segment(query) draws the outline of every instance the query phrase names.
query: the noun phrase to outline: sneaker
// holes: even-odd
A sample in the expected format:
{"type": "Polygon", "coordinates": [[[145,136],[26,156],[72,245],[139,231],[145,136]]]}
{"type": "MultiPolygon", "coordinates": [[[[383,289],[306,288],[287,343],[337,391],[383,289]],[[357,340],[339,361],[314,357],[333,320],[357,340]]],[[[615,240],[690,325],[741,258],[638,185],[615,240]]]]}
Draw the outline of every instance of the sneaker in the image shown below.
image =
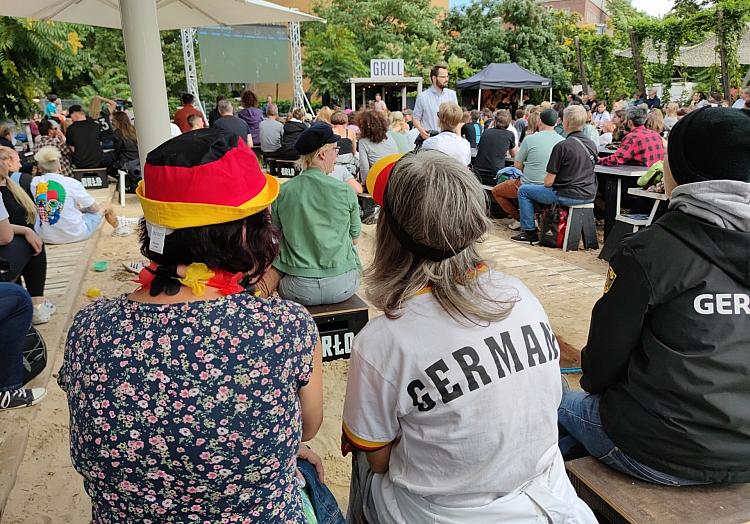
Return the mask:
{"type": "Polygon", "coordinates": [[[56,307],[53,303],[46,299],[45,299],[43,303],[36,306],[35,304],[32,319],[32,323],[35,325],[43,324],[49,322],[50,318],[56,311],[56,307]]]}
{"type": "Polygon", "coordinates": [[[136,261],[134,262],[123,262],[122,265],[126,270],[135,274],[139,274],[146,265],[143,261],[136,261]]]}
{"type": "Polygon", "coordinates": [[[132,217],[118,216],[118,226],[127,226],[131,227],[138,226],[142,217],[132,217]]]}
{"type": "Polygon", "coordinates": [[[539,244],[540,240],[536,231],[523,231],[518,235],[511,237],[511,240],[518,242],[524,243],[528,243],[532,245],[539,244]]]}
{"type": "Polygon", "coordinates": [[[513,230],[511,231],[516,231],[520,230],[521,226],[520,222],[518,220],[514,220],[508,225],[508,229],[513,230]]]}
{"type": "Polygon", "coordinates": [[[129,226],[118,224],[118,225],[113,231],[112,236],[117,236],[121,237],[123,236],[127,236],[133,233],[133,229],[129,226]]]}
{"type": "Polygon", "coordinates": [[[46,396],[46,388],[35,388],[29,389],[19,388],[0,393],[0,411],[28,407],[37,404],[46,396]]]}

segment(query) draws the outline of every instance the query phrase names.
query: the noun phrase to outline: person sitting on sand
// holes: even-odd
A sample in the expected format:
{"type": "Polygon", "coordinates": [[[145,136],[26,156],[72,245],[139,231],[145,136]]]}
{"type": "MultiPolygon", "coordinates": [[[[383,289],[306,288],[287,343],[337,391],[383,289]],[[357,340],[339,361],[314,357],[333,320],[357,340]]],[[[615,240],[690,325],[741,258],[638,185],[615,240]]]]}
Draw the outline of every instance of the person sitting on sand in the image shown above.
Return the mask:
{"type": "MultiPolygon", "coordinates": [[[[140,227],[140,252],[152,262],[140,274],[140,288],[132,294],[96,301],[78,312],[70,329],[58,382],[69,398],[71,458],[92,500],[92,521],[99,523],[148,522],[171,523],[204,522],[305,523],[309,504],[296,476],[298,459],[310,458],[322,473],[322,462],[302,442],[314,438],[322,422],[323,411],[321,343],[314,320],[302,306],[277,297],[264,299],[244,290],[241,280],[257,281],[277,255],[280,233],[271,221],[268,206],[278,197],[279,185],[275,178],[263,175],[251,149],[242,141],[217,129],[202,129],[178,136],[148,153],[143,180],[136,191],[146,216],[140,227]]],[[[320,522],[344,522],[329,490],[319,483],[309,499],[326,499],[329,513],[317,515],[320,522]]]]}
{"type": "Polygon", "coordinates": [[[300,135],[295,144],[296,151],[301,155],[297,163],[301,173],[282,185],[279,198],[272,208],[273,221],[282,232],[279,255],[259,286],[261,292],[270,293],[277,289],[281,296],[307,306],[342,302],[354,295],[360,284],[361,264],[355,246],[361,230],[359,206],[355,192],[329,175],[334,170],[340,137],[334,133],[330,125],[323,123],[315,123],[300,135]]]}
{"type": "Polygon", "coordinates": [[[354,339],[343,413],[344,447],[355,450],[349,501],[348,522],[378,524],[537,522],[554,513],[554,522],[597,523],[592,513],[578,497],[568,479],[557,443],[557,409],[561,395],[560,349],[541,304],[520,280],[489,269],[478,252],[478,244],[491,227],[482,187],[465,165],[434,150],[406,156],[368,178],[368,190],[383,209],[378,223],[374,259],[367,278],[368,298],[385,314],[370,321],[354,339]]]}
{"type": "Polygon", "coordinates": [[[750,483],[750,356],[750,204],[750,110],[707,108],[694,110],[674,125],[669,136],[667,156],[664,162],[664,183],[670,211],[649,227],[625,239],[611,259],[603,295],[593,308],[587,344],[582,352],[582,391],[565,392],[559,410],[562,452],[575,456],[577,443],[608,466],[644,481],[672,486],[717,483],[750,483]],[[721,154],[707,156],[704,151],[717,151],[721,154]]]}
{"type": "Polygon", "coordinates": [[[60,175],[60,151],[55,147],[47,146],[40,149],[34,156],[41,175],[34,177],[31,182],[31,192],[38,210],[37,233],[46,244],[65,244],[86,240],[96,231],[103,217],[114,229],[113,236],[125,236],[132,233],[132,227],[139,219],[117,216],[114,212],[110,203],[98,204],[78,180],[60,175]]]}

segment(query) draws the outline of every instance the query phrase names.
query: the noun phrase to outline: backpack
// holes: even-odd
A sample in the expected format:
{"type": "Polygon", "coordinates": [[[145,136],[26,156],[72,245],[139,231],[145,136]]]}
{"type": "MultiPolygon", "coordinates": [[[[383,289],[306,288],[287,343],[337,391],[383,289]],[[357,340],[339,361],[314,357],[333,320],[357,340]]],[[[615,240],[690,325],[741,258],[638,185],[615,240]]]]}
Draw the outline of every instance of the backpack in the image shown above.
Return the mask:
{"type": "Polygon", "coordinates": [[[32,326],[27,333],[23,343],[23,358],[24,374],[23,383],[26,384],[42,372],[45,368],[47,364],[47,350],[45,342],[40,333],[32,326]]]}
{"type": "Polygon", "coordinates": [[[564,240],[567,224],[568,209],[562,207],[558,204],[553,204],[548,208],[544,209],[541,214],[540,223],[540,245],[553,248],[562,248],[564,240]]]}

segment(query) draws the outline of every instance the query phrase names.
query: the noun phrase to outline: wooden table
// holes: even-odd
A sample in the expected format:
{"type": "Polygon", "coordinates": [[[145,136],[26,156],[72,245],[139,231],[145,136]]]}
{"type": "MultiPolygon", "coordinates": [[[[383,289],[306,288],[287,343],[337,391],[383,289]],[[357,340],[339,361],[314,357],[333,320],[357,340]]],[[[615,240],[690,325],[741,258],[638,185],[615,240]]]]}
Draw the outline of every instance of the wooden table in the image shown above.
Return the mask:
{"type": "Polygon", "coordinates": [[[617,149],[611,149],[601,145],[599,146],[598,147],[598,156],[601,158],[609,156],[613,154],[617,149]]]}
{"type": "Polygon", "coordinates": [[[613,226],[616,218],[620,211],[622,187],[622,181],[625,180],[628,185],[634,186],[639,178],[647,172],[648,168],[641,166],[624,165],[620,166],[607,166],[597,165],[595,169],[595,173],[604,180],[605,215],[604,234],[605,240],[613,226]]]}

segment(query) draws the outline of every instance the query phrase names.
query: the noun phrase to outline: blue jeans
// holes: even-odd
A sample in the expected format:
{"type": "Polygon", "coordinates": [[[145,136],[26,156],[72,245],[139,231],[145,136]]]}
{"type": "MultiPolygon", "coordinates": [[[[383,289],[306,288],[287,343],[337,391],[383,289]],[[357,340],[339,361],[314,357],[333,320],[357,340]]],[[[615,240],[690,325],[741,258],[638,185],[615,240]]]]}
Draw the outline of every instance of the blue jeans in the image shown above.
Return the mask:
{"type": "Polygon", "coordinates": [[[707,482],[684,479],[658,471],[635,460],[624,453],[613,443],[604,430],[600,415],[600,395],[592,395],[579,391],[564,391],[558,411],[559,443],[560,449],[564,457],[576,444],[582,444],[591,455],[610,467],[638,479],[657,484],[671,486],[699,485],[707,482]]]}
{"type": "Polygon", "coordinates": [[[357,268],[344,274],[332,277],[317,278],[286,275],[280,280],[278,287],[279,294],[282,298],[290,300],[306,306],[311,306],[325,304],[333,304],[345,301],[355,294],[359,286],[360,280],[360,272],[357,268]]]}
{"type": "Polygon", "coordinates": [[[328,487],[319,480],[314,466],[304,459],[297,459],[297,466],[304,477],[306,482],[305,490],[307,490],[319,524],[344,524],[345,520],[339,508],[336,500],[328,487]]]}
{"type": "Polygon", "coordinates": [[[554,188],[535,184],[522,184],[518,191],[518,201],[519,205],[521,229],[524,231],[535,231],[534,216],[534,202],[542,204],[550,204],[557,203],[562,206],[567,206],[578,205],[592,202],[592,199],[584,200],[559,196],[554,188]]]}
{"type": "Polygon", "coordinates": [[[16,284],[0,282],[0,392],[17,389],[23,385],[24,370],[23,365],[23,343],[31,325],[33,312],[33,307],[30,296],[26,290],[16,284]]]}

